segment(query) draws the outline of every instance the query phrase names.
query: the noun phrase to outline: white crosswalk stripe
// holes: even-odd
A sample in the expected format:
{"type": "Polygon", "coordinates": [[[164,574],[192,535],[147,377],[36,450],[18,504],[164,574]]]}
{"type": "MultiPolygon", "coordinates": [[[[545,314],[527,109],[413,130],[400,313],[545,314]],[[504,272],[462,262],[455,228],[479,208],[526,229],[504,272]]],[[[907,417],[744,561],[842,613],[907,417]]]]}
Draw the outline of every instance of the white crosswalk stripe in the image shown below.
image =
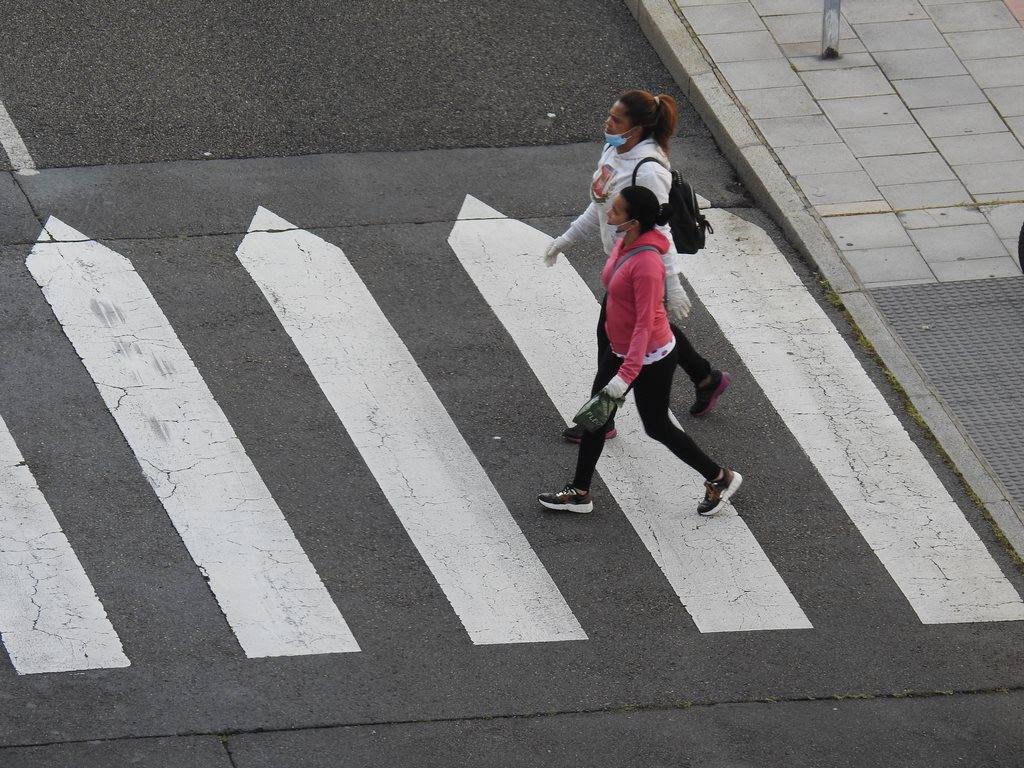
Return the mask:
{"type": "Polygon", "coordinates": [[[51,217],[45,229],[56,241],[41,239],[32,249],[26,263],[90,374],[194,561],[202,570],[246,656],[255,657],[359,651],[357,643],[216,401],[144,282],[127,259],[51,217]]]}
{"type": "Polygon", "coordinates": [[[79,560],[37,485],[4,420],[0,417],[0,638],[19,674],[71,671],[129,665],[121,644],[79,560]]]}
{"type": "Polygon", "coordinates": [[[717,233],[704,257],[687,261],[686,276],[804,451],[924,623],[951,623],[1024,619],[1024,603],[998,567],[979,538],[828,317],[800,281],[766,232],[727,212],[713,211],[710,218],[717,233]]]}
{"type": "Polygon", "coordinates": [[[451,603],[475,644],[586,640],[583,630],[414,360],[341,249],[261,208],[237,252],[239,259],[262,290],[343,423],[394,510],[451,603]]]}
{"type": "MultiPolygon", "coordinates": [[[[702,477],[645,436],[634,409],[626,407],[615,422],[621,436],[607,445],[597,470],[698,627],[703,632],[808,628],[812,625],[743,520],[731,510],[704,520],[693,511],[702,493],[702,477]]],[[[552,238],[526,224],[512,220],[468,195],[448,242],[498,318],[502,322],[567,423],[588,396],[594,361],[594,332],[600,307],[587,285],[565,258],[549,269],[538,258],[552,238]]]]}

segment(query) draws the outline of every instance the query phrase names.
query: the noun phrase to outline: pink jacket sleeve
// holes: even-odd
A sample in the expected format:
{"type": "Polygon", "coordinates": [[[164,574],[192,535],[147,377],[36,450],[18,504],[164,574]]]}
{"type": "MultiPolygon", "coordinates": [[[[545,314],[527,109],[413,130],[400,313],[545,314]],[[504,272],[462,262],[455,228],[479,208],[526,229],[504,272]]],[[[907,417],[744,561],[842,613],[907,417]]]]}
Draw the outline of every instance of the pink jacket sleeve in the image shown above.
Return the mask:
{"type": "Polygon", "coordinates": [[[629,279],[633,289],[636,316],[629,347],[618,374],[627,385],[631,384],[640,373],[650,340],[656,308],[664,302],[664,269],[659,260],[645,258],[634,260],[639,263],[624,265],[623,269],[630,269],[629,279]]]}

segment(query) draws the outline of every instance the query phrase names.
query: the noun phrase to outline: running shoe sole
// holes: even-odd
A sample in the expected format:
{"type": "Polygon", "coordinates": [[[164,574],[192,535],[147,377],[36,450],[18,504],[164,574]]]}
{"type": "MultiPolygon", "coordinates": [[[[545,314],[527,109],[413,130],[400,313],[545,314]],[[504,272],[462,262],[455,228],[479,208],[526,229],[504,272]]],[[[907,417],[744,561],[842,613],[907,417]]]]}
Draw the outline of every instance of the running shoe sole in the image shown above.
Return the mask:
{"type": "Polygon", "coordinates": [[[731,378],[728,372],[723,371],[719,382],[706,406],[703,410],[692,414],[693,416],[698,417],[704,416],[714,408],[719,398],[729,386],[731,382],[731,378]]]}
{"type": "Polygon", "coordinates": [[[705,513],[698,513],[703,516],[708,517],[714,516],[720,513],[730,498],[739,488],[743,481],[743,476],[739,473],[733,470],[733,482],[722,493],[718,504],[711,510],[705,513]]]}
{"type": "Polygon", "coordinates": [[[592,512],[593,508],[593,502],[591,501],[584,504],[555,504],[538,499],[542,506],[550,510],[562,512],[570,512],[584,514],[592,512]]]}

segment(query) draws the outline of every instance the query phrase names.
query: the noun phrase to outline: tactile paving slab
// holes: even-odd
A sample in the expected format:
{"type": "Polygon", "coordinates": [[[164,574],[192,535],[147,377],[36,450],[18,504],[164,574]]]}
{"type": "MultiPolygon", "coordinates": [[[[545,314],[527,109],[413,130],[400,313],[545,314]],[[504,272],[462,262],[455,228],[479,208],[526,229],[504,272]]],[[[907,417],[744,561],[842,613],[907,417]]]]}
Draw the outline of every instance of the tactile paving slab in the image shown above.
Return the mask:
{"type": "Polygon", "coordinates": [[[1016,502],[1024,505],[1024,326],[1024,276],[995,279],[883,288],[871,291],[881,309],[940,395],[959,419],[1016,502]]]}

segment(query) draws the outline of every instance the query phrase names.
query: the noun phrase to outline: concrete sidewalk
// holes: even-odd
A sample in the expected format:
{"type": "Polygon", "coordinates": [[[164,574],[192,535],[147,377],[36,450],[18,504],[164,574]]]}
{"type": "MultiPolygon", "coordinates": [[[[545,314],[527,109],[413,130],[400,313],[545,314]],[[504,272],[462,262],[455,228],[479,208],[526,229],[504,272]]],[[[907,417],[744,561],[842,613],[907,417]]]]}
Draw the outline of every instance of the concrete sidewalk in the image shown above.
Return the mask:
{"type": "Polygon", "coordinates": [[[1024,284],[1017,260],[1017,240],[1024,214],[1024,0],[843,0],[839,60],[820,59],[823,0],[626,0],[629,7],[750,188],[796,244],[832,284],[960,470],[1020,552],[1024,541],[1024,398],[1018,386],[1024,374],[1024,284]]]}

